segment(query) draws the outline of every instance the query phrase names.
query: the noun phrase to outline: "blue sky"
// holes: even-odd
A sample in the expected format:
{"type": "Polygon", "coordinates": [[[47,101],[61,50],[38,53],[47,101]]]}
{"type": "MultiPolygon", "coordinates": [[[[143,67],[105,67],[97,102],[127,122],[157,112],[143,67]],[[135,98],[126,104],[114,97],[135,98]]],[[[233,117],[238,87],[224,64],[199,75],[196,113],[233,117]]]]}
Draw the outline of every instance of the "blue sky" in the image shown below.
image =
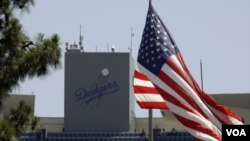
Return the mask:
{"type": "MultiPolygon", "coordinates": [[[[204,85],[205,91],[212,94],[217,93],[250,93],[250,0],[211,0],[207,1],[195,0],[153,0],[153,5],[163,21],[168,28],[182,53],[188,66],[196,80],[200,83],[200,71],[199,64],[201,58],[203,61],[204,85]]],[[[135,35],[133,38],[133,57],[136,58],[138,49],[140,42],[148,6],[148,0],[107,0],[103,1],[97,0],[74,0],[70,1],[64,0],[37,0],[35,7],[31,7],[31,13],[27,14],[17,14],[21,21],[24,31],[32,37],[41,32],[48,36],[54,33],[60,34],[62,52],[64,55],[65,47],[65,42],[74,43],[78,43],[79,35],[79,26],[82,25],[82,30],[84,37],[84,43],[85,51],[90,52],[97,50],[101,52],[107,52],[107,44],[115,44],[117,52],[127,52],[130,45],[130,30],[132,26],[135,35]]],[[[36,95],[35,114],[38,116],[44,116],[63,117],[64,113],[64,57],[62,57],[62,68],[59,70],[51,70],[50,74],[43,78],[36,78],[20,83],[20,86],[13,91],[13,93],[29,94],[33,93],[36,95]]],[[[147,117],[147,111],[136,107],[136,115],[140,117],[147,117]]],[[[154,114],[159,117],[159,111],[154,114]]]]}

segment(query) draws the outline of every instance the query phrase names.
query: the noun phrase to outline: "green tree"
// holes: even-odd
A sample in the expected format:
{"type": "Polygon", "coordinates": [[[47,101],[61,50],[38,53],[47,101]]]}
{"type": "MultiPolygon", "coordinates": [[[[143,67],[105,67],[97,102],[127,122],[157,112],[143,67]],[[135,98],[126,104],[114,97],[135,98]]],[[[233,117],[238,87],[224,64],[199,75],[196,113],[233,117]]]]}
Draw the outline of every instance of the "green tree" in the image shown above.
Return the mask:
{"type": "Polygon", "coordinates": [[[59,37],[55,34],[50,37],[46,38],[42,33],[38,34],[35,40],[33,41],[25,34],[19,21],[13,14],[14,11],[29,11],[30,6],[34,6],[34,0],[0,0],[0,106],[2,106],[2,101],[15,86],[18,86],[19,82],[27,78],[40,77],[46,75],[48,72],[49,68],[56,68],[60,67],[61,51],[59,45],[59,37]]]}
{"type": "Polygon", "coordinates": [[[38,122],[38,118],[34,117],[34,113],[31,108],[31,107],[27,105],[24,101],[20,101],[17,107],[12,107],[10,111],[10,114],[8,119],[6,119],[11,125],[15,130],[16,136],[19,137],[29,128],[27,127],[31,127],[31,129],[33,132],[36,128],[38,122]]]}
{"type": "Polygon", "coordinates": [[[38,129],[39,118],[34,116],[32,117],[31,118],[30,124],[31,128],[32,132],[33,132],[37,129],[38,129]]]}
{"type": "Polygon", "coordinates": [[[19,136],[24,133],[27,127],[26,126],[30,123],[32,114],[33,113],[31,109],[32,108],[27,105],[26,105],[24,101],[20,101],[17,107],[14,108],[13,106],[10,111],[10,115],[8,119],[7,119],[15,129],[16,131],[17,136],[19,136]]]}
{"type": "Polygon", "coordinates": [[[4,120],[0,120],[0,140],[3,141],[12,141],[16,139],[16,137],[15,139],[16,133],[14,128],[8,121],[4,120]]]}
{"type": "Polygon", "coordinates": [[[26,132],[25,131],[29,130],[29,128],[34,132],[37,128],[37,127],[39,120],[38,118],[34,116],[34,112],[32,111],[31,107],[27,105],[24,101],[20,101],[17,106],[18,107],[12,107],[10,110],[10,114],[7,119],[0,121],[0,141],[11,141],[16,139],[20,139],[21,135],[22,135],[26,132]]]}

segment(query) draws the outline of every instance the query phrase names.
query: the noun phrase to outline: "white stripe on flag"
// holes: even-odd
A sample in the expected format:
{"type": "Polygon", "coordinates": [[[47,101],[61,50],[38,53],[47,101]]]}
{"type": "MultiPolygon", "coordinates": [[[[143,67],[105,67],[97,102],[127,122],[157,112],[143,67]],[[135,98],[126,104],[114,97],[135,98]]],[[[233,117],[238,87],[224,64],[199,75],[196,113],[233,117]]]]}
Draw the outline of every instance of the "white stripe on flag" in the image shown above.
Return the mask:
{"type": "Polygon", "coordinates": [[[219,141],[217,139],[213,137],[208,135],[208,134],[201,132],[200,132],[196,130],[190,129],[192,128],[184,127],[188,132],[189,130],[190,135],[191,134],[196,138],[201,139],[199,140],[210,141],[219,141]]]}
{"type": "Polygon", "coordinates": [[[208,127],[212,130],[215,130],[217,134],[221,135],[221,131],[212,123],[208,120],[202,116],[200,116],[194,113],[186,111],[186,110],[177,106],[172,103],[168,103],[168,105],[171,111],[175,112],[174,113],[179,115],[182,116],[182,117],[192,121],[194,121],[202,125],[204,125],[208,127]]]}
{"type": "MultiPolygon", "coordinates": [[[[211,132],[213,132],[213,134],[220,134],[219,129],[205,118],[202,115],[194,109],[196,112],[191,114],[191,113],[184,109],[179,108],[172,108],[174,107],[173,104],[169,107],[171,111],[171,112],[175,113],[181,116],[182,117],[194,122],[208,123],[201,126],[197,125],[197,127],[202,128],[203,126],[206,127],[211,129],[211,132]],[[179,112],[177,111],[181,111],[181,113],[177,113],[179,112]],[[197,117],[201,117],[199,118],[197,118],[197,117]],[[212,127],[212,128],[210,127],[211,125],[212,127]],[[204,118],[200,118],[202,117],[204,118]]],[[[168,92],[168,94],[174,97],[178,100],[185,105],[189,106],[187,107],[192,107],[187,101],[180,96],[173,90],[160,79],[156,76],[150,72],[138,63],[137,65],[138,65],[139,70],[149,77],[154,84],[158,86],[163,90],[167,92],[168,92]]],[[[202,137],[202,135],[207,134],[207,138],[213,138],[213,140],[216,140],[216,138],[214,138],[207,133],[205,133],[201,134],[203,132],[199,131],[195,131],[197,132],[195,133],[200,132],[200,134],[195,134],[197,135],[194,137],[199,138],[204,138],[206,137],[202,137]]],[[[184,126],[189,123],[184,123],[183,121],[179,121],[182,122],[184,126]]],[[[167,105],[171,103],[166,99],[167,101],[167,105]]],[[[199,124],[201,123],[196,123],[199,124]]]]}
{"type": "Polygon", "coordinates": [[[165,101],[159,93],[153,84],[144,74],[137,70],[135,71],[134,80],[134,91],[135,97],[137,101],[141,108],[152,108],[163,109],[167,109],[167,105],[166,105],[165,101]]]}
{"type": "Polygon", "coordinates": [[[222,119],[227,123],[230,123],[228,124],[233,123],[235,125],[240,125],[244,124],[240,121],[230,116],[226,115],[213,107],[206,103],[210,110],[214,111],[212,112],[214,113],[222,119]]]}
{"type": "Polygon", "coordinates": [[[171,88],[167,85],[160,79],[156,76],[150,72],[138,63],[137,64],[138,68],[140,71],[141,72],[147,76],[148,76],[148,78],[160,88],[165,91],[169,93],[169,94],[185,104],[189,105],[190,106],[185,99],[184,99],[171,88]]]}
{"type": "Polygon", "coordinates": [[[165,102],[165,100],[160,96],[162,95],[156,94],[147,94],[149,93],[145,94],[136,93],[135,96],[138,101],[145,102],[165,102]]]}
{"type": "Polygon", "coordinates": [[[189,95],[199,106],[209,119],[221,130],[222,126],[222,124],[220,122],[213,114],[209,109],[203,102],[198,95],[184,80],[174,71],[166,64],[164,64],[162,68],[162,71],[178,84],[178,85],[186,91],[189,95]]]}
{"type": "Polygon", "coordinates": [[[134,78],[134,86],[139,86],[148,87],[152,87],[153,89],[154,86],[151,81],[142,80],[137,78],[134,78]]]}

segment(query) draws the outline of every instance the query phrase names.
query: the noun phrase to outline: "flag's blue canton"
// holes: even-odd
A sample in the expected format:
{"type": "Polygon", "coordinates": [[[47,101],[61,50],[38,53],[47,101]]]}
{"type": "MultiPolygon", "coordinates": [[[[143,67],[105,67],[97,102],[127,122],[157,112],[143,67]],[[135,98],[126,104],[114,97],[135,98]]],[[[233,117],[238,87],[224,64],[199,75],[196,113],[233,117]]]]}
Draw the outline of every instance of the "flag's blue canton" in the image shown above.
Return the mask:
{"type": "Polygon", "coordinates": [[[161,20],[153,8],[151,4],[146,19],[146,25],[145,25],[143,33],[139,51],[138,55],[138,59],[137,59],[139,63],[151,72],[157,75],[161,69],[161,68],[168,58],[172,55],[176,54],[177,50],[177,49],[173,44],[172,40],[171,40],[166,28],[161,20]]]}

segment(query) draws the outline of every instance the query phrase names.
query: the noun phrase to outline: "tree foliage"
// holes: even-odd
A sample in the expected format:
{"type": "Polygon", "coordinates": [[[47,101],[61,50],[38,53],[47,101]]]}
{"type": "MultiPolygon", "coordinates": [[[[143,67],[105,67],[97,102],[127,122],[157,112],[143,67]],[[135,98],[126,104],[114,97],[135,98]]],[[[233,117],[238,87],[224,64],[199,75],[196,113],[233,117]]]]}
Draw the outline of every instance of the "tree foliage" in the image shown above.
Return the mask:
{"type": "Polygon", "coordinates": [[[32,111],[31,107],[27,105],[24,101],[20,101],[17,107],[12,107],[10,110],[10,114],[7,119],[0,121],[0,140],[3,141],[8,141],[18,139],[20,139],[21,135],[22,135],[26,132],[24,131],[30,130],[27,128],[31,128],[29,129],[34,132],[35,129],[37,129],[38,122],[39,120],[38,118],[34,116],[34,112],[32,111]]]}
{"type": "Polygon", "coordinates": [[[8,121],[4,120],[0,120],[0,140],[3,141],[11,141],[16,139],[15,134],[16,136],[16,133],[14,127],[12,126],[11,125],[8,121]]]}
{"type": "Polygon", "coordinates": [[[8,119],[7,119],[11,124],[14,128],[17,136],[21,136],[27,130],[28,126],[29,126],[34,130],[38,123],[38,120],[35,116],[34,118],[34,113],[31,108],[30,106],[26,105],[27,104],[23,101],[20,101],[17,107],[12,107],[11,111],[10,109],[10,114],[8,119]]]}
{"type": "Polygon", "coordinates": [[[60,64],[61,51],[59,47],[59,38],[57,34],[51,36],[46,38],[43,33],[39,33],[34,41],[33,41],[25,34],[19,21],[14,15],[13,12],[18,10],[21,11],[29,11],[30,6],[34,5],[34,0],[0,0],[0,106],[2,106],[2,101],[14,87],[18,85],[20,81],[24,80],[26,77],[30,78],[43,76],[47,74],[50,68],[59,68],[60,64]]]}

